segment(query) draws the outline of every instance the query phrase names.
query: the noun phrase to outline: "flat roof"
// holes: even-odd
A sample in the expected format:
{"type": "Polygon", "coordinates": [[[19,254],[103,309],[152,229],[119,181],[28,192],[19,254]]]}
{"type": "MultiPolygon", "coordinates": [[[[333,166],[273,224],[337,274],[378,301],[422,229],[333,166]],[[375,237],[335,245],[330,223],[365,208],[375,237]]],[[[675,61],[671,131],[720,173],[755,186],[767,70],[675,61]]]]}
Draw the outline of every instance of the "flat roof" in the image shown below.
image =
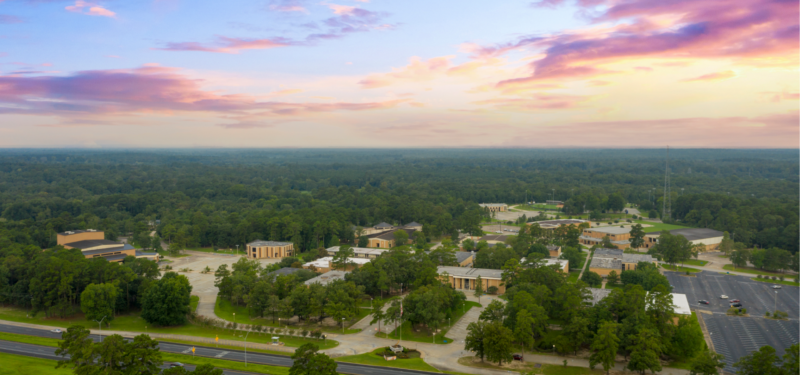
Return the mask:
{"type": "Polygon", "coordinates": [[[120,246],[94,250],[82,250],[82,255],[86,256],[106,253],[127,250],[132,250],[135,248],[129,244],[120,244],[120,246]]]}
{"type": "MultiPolygon", "coordinates": [[[[391,250],[386,249],[366,248],[356,247],[352,247],[354,254],[359,254],[380,255],[391,250]]],[[[341,246],[334,246],[327,249],[325,249],[329,252],[333,252],[335,253],[340,251],[341,246]]]]}
{"type": "Polygon", "coordinates": [[[474,255],[470,252],[460,251],[458,251],[454,253],[458,263],[460,263],[468,259],[474,255]]]}
{"type": "Polygon", "coordinates": [[[293,243],[291,242],[287,242],[269,241],[257,240],[246,244],[249,246],[257,247],[268,246],[285,246],[290,245],[293,243]]]}
{"type": "MultiPolygon", "coordinates": [[[[589,241],[598,242],[596,243],[602,242],[602,238],[601,238],[586,236],[581,235],[580,237],[579,235],[579,239],[581,239],[589,241]]],[[[623,244],[628,244],[631,242],[628,240],[612,240],[611,243],[616,244],[622,245],[623,244]]]]}
{"type": "Polygon", "coordinates": [[[583,230],[585,231],[596,232],[610,234],[624,234],[629,233],[631,229],[630,226],[624,228],[620,227],[603,227],[587,228],[583,230]]]}
{"type": "Polygon", "coordinates": [[[671,293],[673,300],[673,306],[675,314],[686,315],[691,315],[691,309],[686,295],[678,293],[671,293]]]}
{"type": "Polygon", "coordinates": [[[282,268],[277,270],[269,273],[271,275],[286,275],[293,274],[304,269],[300,268],[284,267],[282,268]]]}
{"type": "Polygon", "coordinates": [[[588,288],[591,294],[591,304],[594,305],[596,304],[606,297],[611,293],[612,289],[611,289],[588,288]]]}
{"type": "Polygon", "coordinates": [[[647,254],[636,254],[624,253],[622,259],[624,263],[652,262],[656,261],[655,260],[651,255],[647,254]]]}
{"type": "MultiPolygon", "coordinates": [[[[330,264],[333,260],[333,257],[323,257],[307,263],[303,264],[304,267],[308,267],[313,266],[317,268],[327,268],[331,266],[330,264]]],[[[359,264],[363,265],[364,264],[369,263],[372,259],[360,258],[347,258],[348,263],[359,264]]]]}
{"type": "Polygon", "coordinates": [[[589,268],[599,268],[610,269],[621,270],[622,266],[622,259],[614,258],[603,258],[593,257],[589,268]]]}
{"type": "Polygon", "coordinates": [[[543,224],[558,225],[581,224],[588,221],[584,220],[578,219],[555,219],[553,220],[547,220],[537,221],[534,223],[538,223],[541,225],[543,224]]]}
{"type": "Polygon", "coordinates": [[[110,262],[113,261],[125,260],[123,259],[130,255],[123,254],[120,254],[116,255],[106,256],[100,257],[107,260],[110,262]]]}
{"type": "Polygon", "coordinates": [[[305,281],[305,285],[310,285],[316,283],[318,283],[322,285],[326,285],[334,281],[339,280],[344,280],[346,274],[351,273],[348,271],[332,270],[328,272],[321,275],[305,281]]]}
{"type": "Polygon", "coordinates": [[[594,257],[611,257],[622,258],[623,254],[623,250],[616,249],[600,248],[599,248],[594,250],[593,258],[594,257]]]}
{"type": "Polygon", "coordinates": [[[482,207],[496,207],[507,206],[507,204],[501,203],[482,203],[478,205],[482,207]]]}
{"type": "Polygon", "coordinates": [[[470,279],[474,279],[479,276],[483,279],[502,279],[502,270],[474,268],[443,266],[439,266],[437,270],[440,275],[445,272],[452,276],[470,279]]]}
{"type": "Polygon", "coordinates": [[[103,231],[94,229],[79,230],[75,229],[77,230],[71,230],[59,233],[57,234],[60,235],[65,236],[83,233],[89,232],[92,233],[104,233],[103,231]]]}
{"type": "Polygon", "coordinates": [[[556,265],[563,268],[564,266],[568,265],[568,260],[551,258],[547,258],[542,260],[544,261],[546,266],[556,265]]]}
{"type": "Polygon", "coordinates": [[[410,240],[414,238],[414,234],[416,231],[416,229],[406,228],[395,228],[391,230],[368,235],[367,238],[377,238],[385,240],[394,240],[394,233],[400,230],[402,230],[407,233],[410,240]]]}
{"type": "MultiPolygon", "coordinates": [[[[687,240],[692,241],[705,239],[712,238],[723,237],[724,233],[720,231],[715,230],[706,228],[685,228],[683,229],[676,229],[668,231],[673,235],[679,235],[684,236],[687,240]]],[[[652,232],[647,235],[656,237],[660,236],[660,232],[652,232]]]]}
{"type": "Polygon", "coordinates": [[[123,243],[109,240],[101,239],[96,240],[85,240],[68,243],[64,245],[79,249],[87,249],[99,246],[111,246],[109,245],[123,246],[123,243]]]}

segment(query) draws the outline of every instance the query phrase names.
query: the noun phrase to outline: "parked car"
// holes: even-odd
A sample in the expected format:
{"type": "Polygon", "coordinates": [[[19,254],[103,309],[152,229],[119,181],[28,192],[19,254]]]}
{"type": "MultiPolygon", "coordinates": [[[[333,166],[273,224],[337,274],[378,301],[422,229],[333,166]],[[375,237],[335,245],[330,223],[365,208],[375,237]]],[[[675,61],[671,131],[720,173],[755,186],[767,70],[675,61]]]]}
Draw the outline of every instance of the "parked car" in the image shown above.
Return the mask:
{"type": "Polygon", "coordinates": [[[62,333],[62,330],[57,328],[52,330],[51,331],[51,332],[56,333],[62,333]]]}
{"type": "Polygon", "coordinates": [[[720,299],[726,299],[730,298],[728,296],[723,294],[723,295],[720,296],[720,299]]]}
{"type": "Polygon", "coordinates": [[[517,360],[522,361],[523,360],[523,356],[520,354],[514,354],[513,357],[514,360],[517,360]]]}
{"type": "Polygon", "coordinates": [[[702,304],[706,304],[706,305],[710,304],[710,302],[706,300],[699,300],[698,303],[702,304]]]}
{"type": "Polygon", "coordinates": [[[738,303],[741,301],[738,299],[732,299],[728,301],[731,303],[738,303]]]}
{"type": "Polygon", "coordinates": [[[783,288],[779,285],[774,285],[773,284],[772,289],[781,289],[783,288]]]}
{"type": "Polygon", "coordinates": [[[500,234],[504,233],[501,231],[496,231],[495,233],[500,234]]]}
{"type": "Polygon", "coordinates": [[[177,367],[184,367],[184,364],[183,364],[179,362],[175,362],[175,363],[170,364],[170,368],[177,367]]]}
{"type": "Polygon", "coordinates": [[[734,307],[742,307],[742,304],[737,302],[738,303],[733,303],[729,306],[734,307]]]}

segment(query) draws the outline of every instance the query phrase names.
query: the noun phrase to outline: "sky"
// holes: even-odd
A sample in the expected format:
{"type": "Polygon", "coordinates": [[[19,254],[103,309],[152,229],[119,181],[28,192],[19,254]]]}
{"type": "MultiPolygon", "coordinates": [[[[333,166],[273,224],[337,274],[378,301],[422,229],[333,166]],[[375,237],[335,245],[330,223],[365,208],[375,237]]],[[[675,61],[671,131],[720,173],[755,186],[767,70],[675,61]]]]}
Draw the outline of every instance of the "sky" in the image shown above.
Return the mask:
{"type": "Polygon", "coordinates": [[[120,1],[0,0],[0,147],[156,148],[161,147],[347,148],[566,147],[610,148],[691,147],[714,148],[800,148],[799,4],[798,0],[427,0],[268,0],[206,1],[156,0],[120,1]]]}

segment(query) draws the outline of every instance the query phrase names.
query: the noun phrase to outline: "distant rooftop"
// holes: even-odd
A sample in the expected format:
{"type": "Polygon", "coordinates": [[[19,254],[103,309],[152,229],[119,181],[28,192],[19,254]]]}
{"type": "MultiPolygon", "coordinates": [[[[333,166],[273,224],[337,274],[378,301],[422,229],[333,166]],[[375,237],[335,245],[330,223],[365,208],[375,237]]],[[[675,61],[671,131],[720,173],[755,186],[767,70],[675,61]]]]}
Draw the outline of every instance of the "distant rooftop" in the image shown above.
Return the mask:
{"type": "Polygon", "coordinates": [[[611,293],[612,289],[611,289],[588,288],[591,294],[591,301],[590,301],[592,305],[595,305],[603,299],[605,298],[611,293]]]}
{"type": "Polygon", "coordinates": [[[383,222],[374,226],[374,228],[378,229],[385,228],[393,228],[393,225],[389,224],[385,222],[383,222]]]}
{"type": "Polygon", "coordinates": [[[57,234],[64,236],[77,234],[89,232],[99,232],[103,233],[103,231],[95,230],[97,229],[88,229],[84,230],[71,230],[59,233],[57,234]]]}
{"type": "MultiPolygon", "coordinates": [[[[706,228],[685,228],[683,229],[676,229],[669,231],[672,235],[680,235],[691,241],[706,239],[711,238],[723,237],[724,233],[720,231],[715,230],[706,228]]],[[[647,234],[648,236],[652,236],[656,237],[660,236],[661,232],[652,232],[647,234]]]]}
{"type": "Polygon", "coordinates": [[[67,246],[78,249],[82,250],[95,248],[101,246],[106,246],[110,248],[117,247],[122,247],[127,244],[109,240],[102,239],[104,240],[85,240],[73,242],[64,245],[67,246]]]}
{"type": "Polygon", "coordinates": [[[622,266],[622,259],[616,258],[603,258],[593,257],[589,268],[603,268],[608,269],[621,270],[622,266]]]}
{"type": "Polygon", "coordinates": [[[507,206],[507,204],[501,203],[482,203],[478,205],[481,207],[498,207],[507,206]]]}
{"type": "MultiPolygon", "coordinates": [[[[307,263],[303,264],[304,267],[308,267],[313,266],[316,268],[327,268],[331,266],[329,263],[333,261],[333,257],[323,257],[307,263]]],[[[362,265],[370,262],[372,259],[360,258],[347,258],[348,263],[356,264],[360,264],[362,265]]]]}
{"type": "Polygon", "coordinates": [[[290,245],[293,243],[291,242],[287,242],[269,241],[257,240],[246,244],[253,247],[274,246],[285,246],[290,245]]]}
{"type": "Polygon", "coordinates": [[[594,257],[611,257],[622,258],[623,254],[623,250],[616,249],[600,248],[599,248],[594,250],[593,258],[594,257]]]}
{"type": "Polygon", "coordinates": [[[334,281],[339,280],[344,280],[346,274],[351,273],[347,271],[332,270],[328,272],[321,275],[305,281],[305,285],[310,285],[316,283],[318,283],[324,286],[334,281]]]}
{"type": "Polygon", "coordinates": [[[442,274],[446,271],[449,275],[463,278],[474,279],[479,276],[483,279],[502,279],[502,270],[489,269],[460,267],[440,266],[438,269],[438,274],[442,274]]]}
{"type": "Polygon", "coordinates": [[[460,251],[454,252],[457,262],[460,263],[468,259],[474,255],[470,252],[460,251]]]}
{"type": "Polygon", "coordinates": [[[631,229],[630,226],[624,228],[620,227],[600,227],[590,228],[584,229],[584,231],[588,231],[601,233],[612,234],[624,234],[629,233],[631,229]]]}

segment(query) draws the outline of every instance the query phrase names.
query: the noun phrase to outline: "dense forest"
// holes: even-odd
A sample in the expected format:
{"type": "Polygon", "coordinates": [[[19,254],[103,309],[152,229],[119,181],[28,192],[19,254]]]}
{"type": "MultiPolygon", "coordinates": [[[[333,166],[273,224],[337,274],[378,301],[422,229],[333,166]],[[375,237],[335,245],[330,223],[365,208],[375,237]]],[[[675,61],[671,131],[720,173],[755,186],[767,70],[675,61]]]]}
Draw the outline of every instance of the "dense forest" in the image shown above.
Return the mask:
{"type": "MultiPolygon", "coordinates": [[[[552,198],[567,201],[566,211],[588,203],[587,209],[602,209],[610,196],[621,196],[625,201],[661,212],[666,153],[662,150],[475,150],[143,150],[115,151],[67,150],[2,150],[0,156],[0,223],[14,242],[46,248],[55,246],[55,232],[73,229],[93,228],[105,230],[111,239],[156,229],[163,240],[187,247],[209,246],[230,247],[256,239],[292,241],[303,251],[353,239],[353,226],[368,226],[384,221],[399,224],[415,221],[424,224],[424,234],[429,240],[460,231],[474,232],[485,213],[476,204],[483,202],[520,203],[527,199],[541,201],[552,198]]],[[[672,218],[686,225],[726,230],[748,246],[779,247],[798,252],[798,150],[675,150],[670,151],[672,218]]]]}

